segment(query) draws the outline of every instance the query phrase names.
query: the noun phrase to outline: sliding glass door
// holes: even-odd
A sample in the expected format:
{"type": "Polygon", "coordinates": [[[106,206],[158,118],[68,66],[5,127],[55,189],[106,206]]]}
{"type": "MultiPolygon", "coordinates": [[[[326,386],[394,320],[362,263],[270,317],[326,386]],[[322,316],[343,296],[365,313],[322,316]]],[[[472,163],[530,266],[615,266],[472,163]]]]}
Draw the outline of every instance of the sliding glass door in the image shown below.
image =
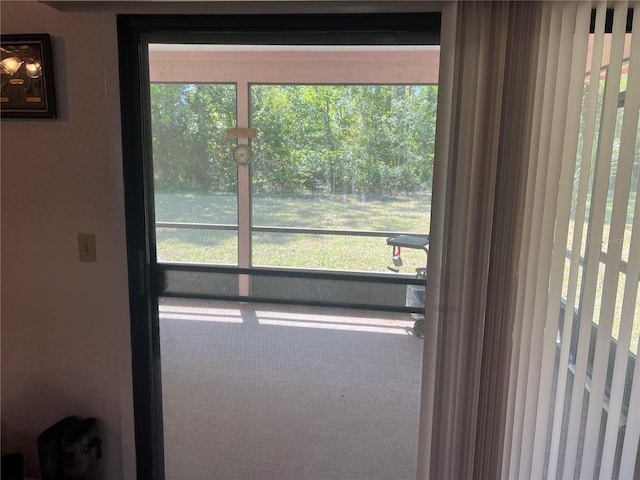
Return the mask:
{"type": "MultiPolygon", "coordinates": [[[[345,374],[337,361],[358,345],[365,355],[382,351],[369,342],[373,335],[397,351],[380,363],[398,371],[388,378],[406,377],[414,393],[402,397],[416,407],[411,421],[399,422],[417,434],[422,342],[412,325],[424,313],[424,302],[409,295],[424,296],[430,220],[438,82],[440,14],[370,15],[171,17],[120,18],[123,104],[135,107],[123,110],[134,370],[139,475],[162,479],[165,473],[164,442],[165,428],[172,433],[170,448],[183,433],[183,424],[164,414],[195,398],[181,382],[193,378],[194,385],[213,375],[218,386],[224,384],[226,368],[244,363],[260,353],[260,342],[283,343],[281,351],[300,348],[296,325],[316,330],[308,347],[317,349],[321,331],[327,331],[328,350],[318,350],[315,356],[328,362],[308,367],[322,372],[334,360],[337,376],[345,374]],[[258,350],[223,359],[214,356],[236,343],[221,335],[236,328],[247,334],[250,325],[257,325],[258,350]],[[283,304],[356,309],[377,314],[342,313],[340,319],[321,311],[301,320],[283,304]],[[171,322],[188,322],[193,341],[187,349],[178,348],[184,328],[170,329],[171,322]],[[199,364],[179,363],[199,350],[203,355],[199,364]],[[164,363],[162,358],[172,352],[178,363],[164,363]],[[204,334],[215,325],[222,326],[216,335],[204,334]],[[232,302],[216,309],[209,301],[232,302]],[[263,340],[276,327],[282,334],[263,340]],[[338,340],[331,331],[344,332],[338,340]],[[270,303],[282,308],[264,309],[270,303]],[[407,365],[418,365],[407,374],[407,365]]],[[[266,388],[274,381],[248,373],[238,378],[266,388]]],[[[286,388],[297,388],[305,378],[275,376],[286,388]]],[[[206,402],[214,415],[222,408],[211,396],[206,402]]],[[[279,361],[277,348],[261,367],[279,361]]],[[[178,466],[176,455],[165,465],[178,466]]],[[[331,388],[339,387],[329,375],[331,388]]]]}

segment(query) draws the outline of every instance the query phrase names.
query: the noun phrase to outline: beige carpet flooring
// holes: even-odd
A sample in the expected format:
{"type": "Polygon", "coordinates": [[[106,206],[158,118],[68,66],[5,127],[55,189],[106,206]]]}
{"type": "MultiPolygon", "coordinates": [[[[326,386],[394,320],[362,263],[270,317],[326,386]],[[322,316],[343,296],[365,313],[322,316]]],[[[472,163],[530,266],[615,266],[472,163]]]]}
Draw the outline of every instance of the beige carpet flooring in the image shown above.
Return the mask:
{"type": "Polygon", "coordinates": [[[411,335],[413,322],[409,315],[302,307],[163,299],[160,308],[160,325],[163,395],[166,480],[414,480],[416,473],[418,424],[423,341],[411,335]]]}

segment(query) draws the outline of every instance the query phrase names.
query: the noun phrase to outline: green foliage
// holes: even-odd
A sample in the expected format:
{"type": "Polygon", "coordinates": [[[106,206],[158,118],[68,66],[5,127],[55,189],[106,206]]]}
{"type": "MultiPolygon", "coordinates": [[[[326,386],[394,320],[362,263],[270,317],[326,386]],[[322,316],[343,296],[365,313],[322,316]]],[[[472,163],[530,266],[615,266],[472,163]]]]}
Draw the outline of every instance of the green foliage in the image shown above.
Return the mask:
{"type": "Polygon", "coordinates": [[[339,194],[372,193],[391,194],[425,191],[430,187],[433,168],[437,90],[437,86],[353,85],[254,85],[252,89],[252,126],[258,129],[259,134],[254,143],[255,160],[252,173],[254,191],[262,193],[281,191],[289,193],[311,191],[339,194]]]}
{"type": "Polygon", "coordinates": [[[151,107],[153,150],[153,161],[155,188],[164,191],[190,191],[233,192],[236,187],[236,164],[230,160],[232,145],[226,135],[227,128],[235,127],[236,119],[235,86],[226,84],[151,84],[151,107]]]}
{"type": "MultiPolygon", "coordinates": [[[[252,188],[255,193],[297,193],[320,192],[343,195],[368,193],[393,195],[428,191],[432,180],[437,97],[437,86],[373,85],[252,85],[251,90],[251,127],[258,129],[258,137],[253,140],[252,188]]],[[[151,104],[155,186],[157,190],[226,193],[233,191],[236,185],[236,166],[230,159],[230,151],[233,145],[226,136],[226,128],[235,127],[235,87],[223,84],[151,84],[151,104]]]]}

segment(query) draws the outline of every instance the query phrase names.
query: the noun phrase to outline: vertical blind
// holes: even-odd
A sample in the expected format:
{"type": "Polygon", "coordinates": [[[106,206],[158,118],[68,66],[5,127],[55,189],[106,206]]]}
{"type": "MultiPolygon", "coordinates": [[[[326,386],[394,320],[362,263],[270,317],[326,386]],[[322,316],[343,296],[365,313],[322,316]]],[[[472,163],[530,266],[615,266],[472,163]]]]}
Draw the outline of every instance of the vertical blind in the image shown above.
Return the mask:
{"type": "Polygon", "coordinates": [[[418,478],[472,478],[477,423],[477,406],[480,393],[480,380],[484,323],[495,182],[499,147],[505,56],[507,48],[508,2],[460,2],[448,5],[443,12],[443,33],[441,57],[449,62],[441,66],[436,145],[436,154],[440,160],[434,168],[434,203],[445,208],[434,212],[430,233],[434,250],[429,257],[426,308],[428,312],[425,333],[425,363],[423,385],[433,389],[422,398],[433,398],[431,419],[423,411],[421,420],[420,452],[429,447],[428,466],[421,456],[418,478]],[[442,107],[446,115],[439,115],[442,107]]]}
{"type": "Polygon", "coordinates": [[[523,233],[530,239],[521,253],[514,348],[508,410],[513,424],[504,441],[503,477],[516,478],[637,478],[640,474],[639,458],[640,424],[640,369],[637,364],[640,329],[640,202],[637,197],[640,172],[640,133],[638,120],[640,100],[640,1],[628,2],[554,2],[544,3],[534,113],[523,233]]]}

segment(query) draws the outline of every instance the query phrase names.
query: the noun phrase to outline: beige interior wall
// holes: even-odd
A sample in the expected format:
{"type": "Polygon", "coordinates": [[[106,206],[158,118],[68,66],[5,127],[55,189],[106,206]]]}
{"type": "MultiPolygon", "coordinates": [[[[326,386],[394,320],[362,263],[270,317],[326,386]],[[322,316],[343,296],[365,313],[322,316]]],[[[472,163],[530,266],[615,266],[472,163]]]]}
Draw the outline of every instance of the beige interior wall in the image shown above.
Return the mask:
{"type": "Polygon", "coordinates": [[[1,119],[1,272],[2,452],[22,451],[25,455],[27,477],[38,473],[36,435],[66,415],[97,416],[103,442],[102,479],[135,479],[128,294],[119,110],[116,22],[115,14],[62,13],[39,3],[1,1],[1,33],[49,33],[52,37],[59,119],[1,119]],[[79,263],[77,237],[78,232],[96,233],[97,263],[79,263]]]}

